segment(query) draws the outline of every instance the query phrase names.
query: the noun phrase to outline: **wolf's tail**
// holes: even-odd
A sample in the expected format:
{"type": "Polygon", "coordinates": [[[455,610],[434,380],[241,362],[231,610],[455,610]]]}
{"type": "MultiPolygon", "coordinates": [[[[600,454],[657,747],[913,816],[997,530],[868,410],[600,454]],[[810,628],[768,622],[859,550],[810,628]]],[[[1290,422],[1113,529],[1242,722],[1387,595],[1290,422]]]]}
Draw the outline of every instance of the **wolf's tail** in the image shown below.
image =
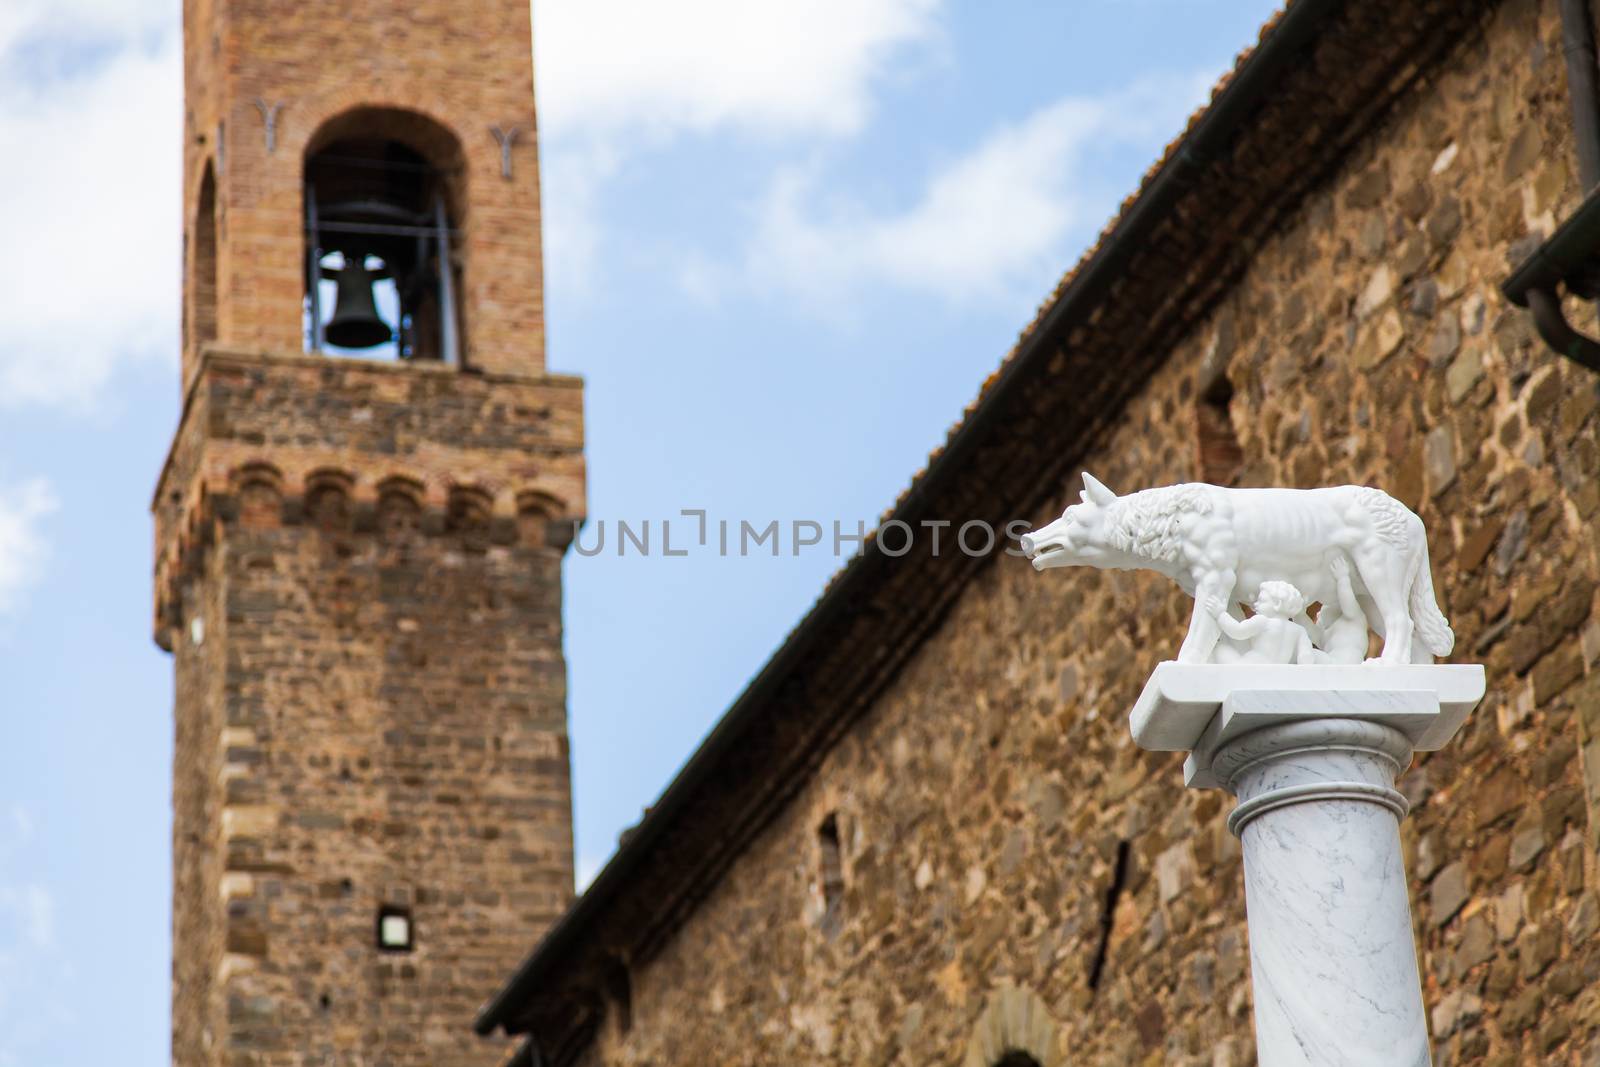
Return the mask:
{"type": "Polygon", "coordinates": [[[1415,628],[1414,636],[1434,655],[1447,657],[1453,649],[1455,636],[1437,603],[1432,579],[1426,535],[1419,522],[1417,532],[1420,544],[1415,575],[1410,583],[1409,608],[1415,628]]]}

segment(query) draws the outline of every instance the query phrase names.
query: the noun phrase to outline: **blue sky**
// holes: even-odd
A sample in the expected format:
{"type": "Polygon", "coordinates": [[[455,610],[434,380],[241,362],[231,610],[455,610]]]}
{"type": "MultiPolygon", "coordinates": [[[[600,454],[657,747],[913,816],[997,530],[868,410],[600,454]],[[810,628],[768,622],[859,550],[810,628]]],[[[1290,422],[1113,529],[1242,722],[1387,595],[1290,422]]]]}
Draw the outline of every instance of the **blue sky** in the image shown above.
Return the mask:
{"type": "MultiPolygon", "coordinates": [[[[1048,293],[1275,5],[1259,0],[1155,0],[941,3],[936,0],[676,0],[539,0],[535,3],[551,367],[587,377],[591,518],[613,537],[602,554],[568,559],[566,611],[580,880],[591,876],[841,564],[828,544],[778,556],[616,557],[614,526],[704,508],[711,520],[873,522],[906,484],[1048,293]]],[[[175,0],[4,0],[0,31],[0,202],[10,205],[8,252],[0,258],[0,939],[0,1066],[167,1062],[169,975],[171,663],[149,640],[151,532],[147,501],[177,417],[179,38],[175,0]]]]}

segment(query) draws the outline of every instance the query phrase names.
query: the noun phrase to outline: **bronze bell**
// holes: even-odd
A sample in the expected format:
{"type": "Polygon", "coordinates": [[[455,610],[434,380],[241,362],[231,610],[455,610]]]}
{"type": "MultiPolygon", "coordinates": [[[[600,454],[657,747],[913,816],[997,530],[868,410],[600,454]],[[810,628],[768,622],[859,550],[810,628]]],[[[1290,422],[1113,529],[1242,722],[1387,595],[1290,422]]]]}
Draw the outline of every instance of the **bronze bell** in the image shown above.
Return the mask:
{"type": "Polygon", "coordinates": [[[342,269],[325,269],[324,275],[336,282],[336,300],[333,314],[323,329],[324,341],[333,346],[352,349],[368,348],[394,340],[394,330],[378,316],[373,290],[373,282],[387,275],[387,269],[369,270],[359,258],[352,257],[342,269]]]}

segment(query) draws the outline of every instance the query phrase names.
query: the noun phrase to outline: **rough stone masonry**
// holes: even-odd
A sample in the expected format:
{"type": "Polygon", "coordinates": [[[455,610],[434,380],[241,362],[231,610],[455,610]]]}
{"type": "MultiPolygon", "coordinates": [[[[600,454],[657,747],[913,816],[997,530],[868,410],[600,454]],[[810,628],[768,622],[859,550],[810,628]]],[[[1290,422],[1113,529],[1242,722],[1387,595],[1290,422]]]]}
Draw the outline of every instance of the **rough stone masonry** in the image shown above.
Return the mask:
{"type": "Polygon", "coordinates": [[[208,349],[157,499],[158,544],[171,546],[158,565],[157,639],[171,645],[176,665],[174,1060],[180,1063],[288,1065],[332,1063],[490,1064],[503,1053],[471,1035],[465,1024],[533,928],[549,924],[572,896],[571,812],[560,623],[560,560],[572,522],[562,501],[581,501],[581,392],[573,379],[521,380],[459,374],[456,369],[234,354],[208,349]],[[411,952],[381,952],[374,931],[382,907],[403,908],[415,932],[411,952]]]}
{"type": "Polygon", "coordinates": [[[185,296],[182,417],[155,495],[155,639],[175,657],[173,1059],[176,1064],[280,1067],[492,1065],[507,1051],[470,1033],[470,1018],[534,931],[554,920],[572,896],[571,808],[561,631],[560,557],[585,503],[581,382],[545,373],[529,14],[527,0],[423,1],[361,7],[283,0],[189,0],[185,4],[185,296]],[[350,138],[395,144],[425,161],[449,205],[463,347],[459,364],[357,361],[305,352],[307,155],[350,138]],[[492,127],[522,129],[507,175],[492,127]],[[407,936],[381,941],[380,916],[407,936]]]}

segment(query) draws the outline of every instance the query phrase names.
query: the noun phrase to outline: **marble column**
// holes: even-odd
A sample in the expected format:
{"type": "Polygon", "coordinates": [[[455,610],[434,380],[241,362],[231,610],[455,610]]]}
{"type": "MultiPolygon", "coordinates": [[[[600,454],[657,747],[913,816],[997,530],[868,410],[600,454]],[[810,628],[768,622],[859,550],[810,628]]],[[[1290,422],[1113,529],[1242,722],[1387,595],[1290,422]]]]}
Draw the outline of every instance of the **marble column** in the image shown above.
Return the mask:
{"type": "Polygon", "coordinates": [[[1181,665],[1160,664],[1131,717],[1135,740],[1148,749],[1189,751],[1184,778],[1194,788],[1224,787],[1239,800],[1227,823],[1242,844],[1258,1056],[1260,1067],[1352,1067],[1375,1064],[1426,1067],[1431,1061],[1399,832],[1408,805],[1394,784],[1418,748],[1437,748],[1449,740],[1484,693],[1481,666],[1355,666],[1181,665]]]}
{"type": "Polygon", "coordinates": [[[1262,1066],[1390,1064],[1396,1067],[1424,1067],[1431,1061],[1398,830],[1407,803],[1392,783],[1411,760],[1412,744],[1402,732],[1384,724],[1350,719],[1314,719],[1261,728],[1224,745],[1213,758],[1213,771],[1239,799],[1228,826],[1242,841],[1257,1040],[1262,1066]]]}

